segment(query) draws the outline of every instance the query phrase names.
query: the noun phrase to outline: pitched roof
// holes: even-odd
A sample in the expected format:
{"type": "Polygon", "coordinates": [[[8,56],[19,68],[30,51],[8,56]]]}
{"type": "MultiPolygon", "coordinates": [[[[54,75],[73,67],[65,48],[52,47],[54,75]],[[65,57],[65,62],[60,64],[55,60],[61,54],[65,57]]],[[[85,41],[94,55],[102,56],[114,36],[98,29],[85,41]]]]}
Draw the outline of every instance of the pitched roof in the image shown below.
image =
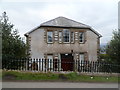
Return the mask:
{"type": "Polygon", "coordinates": [[[26,35],[30,34],[32,32],[41,27],[65,27],[78,28],[87,28],[94,32],[96,34],[100,37],[103,35],[101,35],[92,28],[89,26],[84,24],[70,19],[63,17],[58,17],[56,18],[43,23],[39,26],[25,34],[26,35]]]}
{"type": "Polygon", "coordinates": [[[86,28],[91,27],[89,26],[84,24],[70,19],[63,17],[58,17],[56,18],[46,22],[42,23],[41,26],[53,26],[66,27],[80,27],[83,28],[81,27],[86,28]]]}

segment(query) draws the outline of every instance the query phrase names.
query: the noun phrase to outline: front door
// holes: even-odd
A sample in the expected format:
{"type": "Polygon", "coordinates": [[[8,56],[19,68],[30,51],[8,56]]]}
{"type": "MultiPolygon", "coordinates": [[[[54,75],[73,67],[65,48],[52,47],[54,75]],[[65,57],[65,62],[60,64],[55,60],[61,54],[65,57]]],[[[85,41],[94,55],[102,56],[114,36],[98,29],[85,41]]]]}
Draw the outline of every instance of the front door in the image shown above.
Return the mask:
{"type": "Polygon", "coordinates": [[[61,67],[63,70],[64,71],[73,71],[74,63],[73,57],[72,54],[61,54],[61,67]]]}

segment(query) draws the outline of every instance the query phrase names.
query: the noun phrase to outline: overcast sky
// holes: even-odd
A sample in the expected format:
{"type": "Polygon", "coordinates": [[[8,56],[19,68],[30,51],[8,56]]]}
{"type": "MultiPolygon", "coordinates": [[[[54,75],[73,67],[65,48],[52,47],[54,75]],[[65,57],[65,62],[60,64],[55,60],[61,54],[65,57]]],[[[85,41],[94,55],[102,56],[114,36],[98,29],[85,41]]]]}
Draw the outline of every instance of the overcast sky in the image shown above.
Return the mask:
{"type": "Polygon", "coordinates": [[[15,26],[14,28],[18,29],[21,36],[23,37],[25,33],[38,26],[42,23],[49,20],[53,19],[59,16],[63,16],[77,21],[88,25],[95,29],[98,32],[103,36],[101,39],[101,43],[106,43],[111,39],[113,30],[117,29],[118,27],[118,1],[120,0],[19,0],[21,1],[15,0],[2,0],[4,1],[0,1],[0,14],[2,14],[2,12],[6,11],[9,18],[10,22],[14,24],[15,26]]]}

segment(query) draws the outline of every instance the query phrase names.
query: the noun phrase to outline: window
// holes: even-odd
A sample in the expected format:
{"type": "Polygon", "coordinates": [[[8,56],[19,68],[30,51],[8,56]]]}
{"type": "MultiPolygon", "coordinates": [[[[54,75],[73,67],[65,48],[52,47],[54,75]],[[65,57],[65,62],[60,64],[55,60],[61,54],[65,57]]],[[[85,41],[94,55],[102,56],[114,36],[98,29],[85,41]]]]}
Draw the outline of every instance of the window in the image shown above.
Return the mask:
{"type": "Polygon", "coordinates": [[[79,57],[80,62],[81,60],[84,61],[84,54],[80,54],[79,57]]]}
{"type": "Polygon", "coordinates": [[[59,42],[62,43],[62,32],[59,32],[59,42]]]}
{"type": "Polygon", "coordinates": [[[85,54],[81,53],[79,55],[80,66],[84,66],[84,59],[85,61],[84,55],[85,54]],[[81,63],[81,61],[82,61],[82,62],[81,63]]]}
{"type": "Polygon", "coordinates": [[[74,32],[71,32],[71,43],[75,42],[74,41],[74,32]]]}
{"type": "Polygon", "coordinates": [[[53,56],[51,55],[47,55],[48,63],[48,70],[53,70],[53,56]]]}
{"type": "Polygon", "coordinates": [[[82,43],[84,42],[84,32],[80,32],[79,35],[79,42],[82,43]]]}
{"type": "Polygon", "coordinates": [[[48,43],[52,43],[53,41],[53,32],[52,31],[48,31],[47,34],[47,41],[48,43]]]}
{"type": "Polygon", "coordinates": [[[69,30],[65,29],[63,31],[63,42],[67,42],[65,43],[70,42],[70,34],[69,30]]]}
{"type": "Polygon", "coordinates": [[[75,35],[74,36],[75,33],[74,32],[69,30],[70,29],[62,29],[64,30],[60,30],[57,34],[57,32],[56,30],[53,35],[53,32],[54,31],[47,31],[47,43],[53,43],[53,41],[57,41],[58,39],[59,43],[74,43],[75,35]]]}

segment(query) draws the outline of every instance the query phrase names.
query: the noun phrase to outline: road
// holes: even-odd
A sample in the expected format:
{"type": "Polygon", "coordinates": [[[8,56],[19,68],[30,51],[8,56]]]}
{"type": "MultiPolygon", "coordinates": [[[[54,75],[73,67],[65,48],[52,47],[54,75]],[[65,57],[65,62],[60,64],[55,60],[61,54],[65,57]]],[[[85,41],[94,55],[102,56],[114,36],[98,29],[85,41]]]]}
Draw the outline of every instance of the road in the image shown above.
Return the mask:
{"type": "Polygon", "coordinates": [[[118,88],[118,83],[81,83],[83,82],[78,83],[66,82],[3,82],[2,84],[2,88],[118,88]]]}

